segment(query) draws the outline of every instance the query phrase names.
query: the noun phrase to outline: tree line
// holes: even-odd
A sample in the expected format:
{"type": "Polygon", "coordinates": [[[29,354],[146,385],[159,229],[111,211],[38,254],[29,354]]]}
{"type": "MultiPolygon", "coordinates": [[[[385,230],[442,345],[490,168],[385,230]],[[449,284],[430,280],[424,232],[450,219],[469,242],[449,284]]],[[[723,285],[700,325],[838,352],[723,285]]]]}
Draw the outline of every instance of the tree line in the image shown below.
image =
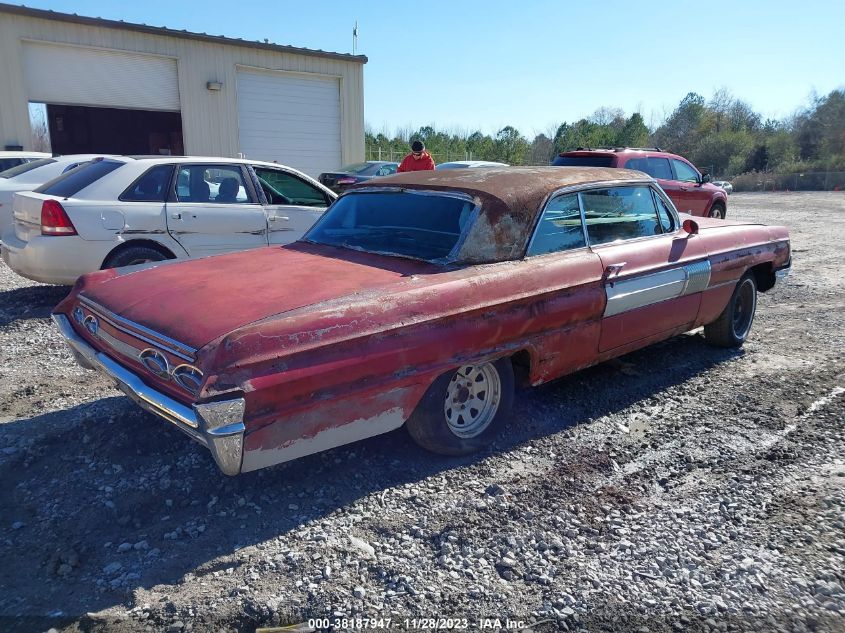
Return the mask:
{"type": "Polygon", "coordinates": [[[571,123],[563,122],[552,132],[536,134],[531,141],[512,125],[505,126],[494,135],[472,132],[443,131],[427,125],[415,130],[407,128],[390,135],[384,132],[375,133],[368,128],[365,135],[368,159],[376,158],[380,149],[384,158],[405,155],[412,140],[421,139],[437,161],[465,159],[498,161],[514,165],[547,165],[558,153],[582,147],[636,147],[655,146],[684,156],[701,169],[717,177],[731,178],[743,173],[758,172],[845,171],[845,89],[837,89],[824,96],[814,96],[808,105],[792,115],[781,120],[765,119],[749,105],[723,89],[718,91],[708,100],[696,93],[688,93],[658,127],[650,130],[639,111],[627,116],[622,109],[602,107],[588,117],[571,123]]]}

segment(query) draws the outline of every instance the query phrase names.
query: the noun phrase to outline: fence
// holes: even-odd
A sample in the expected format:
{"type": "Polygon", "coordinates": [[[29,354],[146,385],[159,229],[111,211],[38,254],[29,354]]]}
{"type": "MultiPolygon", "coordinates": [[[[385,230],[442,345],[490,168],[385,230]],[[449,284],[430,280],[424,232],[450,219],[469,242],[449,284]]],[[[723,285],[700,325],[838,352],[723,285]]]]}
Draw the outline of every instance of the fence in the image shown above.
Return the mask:
{"type": "Polygon", "coordinates": [[[808,172],[779,174],[775,173],[753,172],[736,176],[731,182],[735,191],[845,191],[845,172],[808,172]]]}

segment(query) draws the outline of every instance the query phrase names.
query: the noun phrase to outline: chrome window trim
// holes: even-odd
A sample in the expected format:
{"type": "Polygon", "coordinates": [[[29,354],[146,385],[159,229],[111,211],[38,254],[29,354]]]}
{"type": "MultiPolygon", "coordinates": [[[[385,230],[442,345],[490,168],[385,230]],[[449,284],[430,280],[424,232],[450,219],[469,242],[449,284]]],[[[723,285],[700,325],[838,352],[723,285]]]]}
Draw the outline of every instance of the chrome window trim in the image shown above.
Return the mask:
{"type": "Polygon", "coordinates": [[[79,301],[115,328],[123,332],[146,342],[160,347],[176,356],[188,361],[194,362],[197,350],[191,347],[143,326],[130,320],[115,314],[80,294],[79,301]]]}
{"type": "MultiPolygon", "coordinates": [[[[588,238],[588,245],[592,250],[609,246],[615,246],[647,240],[662,238],[672,235],[677,235],[680,231],[680,221],[676,210],[674,206],[656,182],[651,179],[647,181],[621,181],[630,184],[630,186],[639,186],[646,185],[663,200],[668,203],[670,214],[673,214],[674,224],[675,225],[672,231],[655,235],[649,235],[606,243],[593,245],[588,238]]],[[[591,187],[591,189],[596,189],[609,188],[604,185],[599,187],[591,187]]],[[[655,204],[655,213],[659,225],[659,217],[655,204]]],[[[586,221],[584,217],[583,221],[586,231],[586,221]]]]}
{"type": "Polygon", "coordinates": [[[584,221],[584,213],[579,191],[572,191],[568,193],[553,194],[546,200],[539,215],[525,251],[524,259],[548,255],[589,249],[589,244],[584,221]],[[582,235],[584,239],[584,246],[568,249],[553,251],[546,253],[530,253],[532,247],[539,232],[540,226],[547,210],[549,205],[555,200],[566,195],[575,195],[579,209],[579,215],[581,223],[582,235]]]}
{"type": "MultiPolygon", "coordinates": [[[[592,248],[587,234],[584,210],[580,194],[591,190],[622,186],[640,186],[645,185],[654,189],[656,182],[651,178],[646,179],[633,179],[601,181],[589,183],[579,183],[562,187],[551,192],[546,198],[536,218],[530,239],[524,251],[522,259],[529,257],[528,251],[535,238],[541,220],[551,200],[558,196],[573,193],[578,194],[579,207],[586,246],[582,248],[592,248]]],[[[556,252],[569,252],[582,249],[580,248],[556,252]]],[[[530,257],[536,257],[542,255],[530,255],[530,257]]],[[[541,254],[546,255],[553,253],[541,254]]]]}

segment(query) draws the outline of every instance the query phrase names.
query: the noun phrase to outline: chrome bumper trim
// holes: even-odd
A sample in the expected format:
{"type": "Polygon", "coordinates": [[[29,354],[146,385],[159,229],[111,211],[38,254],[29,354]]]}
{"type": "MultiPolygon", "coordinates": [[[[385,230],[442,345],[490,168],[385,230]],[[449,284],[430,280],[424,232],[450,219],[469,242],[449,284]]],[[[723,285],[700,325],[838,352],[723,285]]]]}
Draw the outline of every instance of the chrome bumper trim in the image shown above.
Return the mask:
{"type": "Polygon", "coordinates": [[[791,272],[791,267],[792,263],[790,258],[786,265],[779,269],[775,271],[776,279],[782,279],[788,276],[791,272]]]}
{"type": "Polygon", "coordinates": [[[53,314],[52,318],[69,345],[78,363],[86,369],[97,369],[114,380],[118,388],[144,409],[166,420],[209,449],[221,471],[228,475],[235,475],[240,472],[243,455],[243,439],[245,428],[243,417],[245,403],[243,398],[239,398],[188,407],[150,387],[134,374],[91,346],[75,332],[68,318],[61,314],[53,314]]]}

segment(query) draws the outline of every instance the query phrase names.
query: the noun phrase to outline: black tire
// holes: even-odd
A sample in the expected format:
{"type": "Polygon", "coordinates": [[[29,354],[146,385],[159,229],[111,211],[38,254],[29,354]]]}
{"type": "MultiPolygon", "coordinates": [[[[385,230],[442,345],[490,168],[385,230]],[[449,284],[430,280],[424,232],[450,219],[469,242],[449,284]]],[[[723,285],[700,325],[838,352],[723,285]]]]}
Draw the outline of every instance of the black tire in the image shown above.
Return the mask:
{"type": "Polygon", "coordinates": [[[740,279],[728,304],[717,320],[704,327],[706,341],[715,346],[727,348],[736,348],[742,346],[750,332],[756,310],[757,298],[757,286],[753,273],[748,272],[740,279]]]}
{"type": "MultiPolygon", "coordinates": [[[[437,378],[427,391],[406,423],[406,427],[411,436],[418,445],[434,453],[455,456],[471,454],[487,447],[499,433],[510,415],[514,394],[514,373],[512,363],[508,357],[492,362],[482,363],[476,366],[464,365],[437,378]],[[469,398],[457,403],[457,407],[464,406],[471,408],[471,401],[481,402],[481,407],[493,406],[493,400],[477,397],[459,383],[470,367],[476,375],[494,371],[499,383],[497,403],[494,410],[488,412],[484,419],[491,418],[485,423],[479,423],[477,433],[473,433],[472,422],[464,433],[468,436],[462,437],[453,429],[461,426],[462,414],[450,410],[447,405],[448,391],[466,391],[469,398]]],[[[482,378],[485,385],[493,378],[482,378]]]]}
{"type": "Polygon", "coordinates": [[[159,250],[149,246],[141,245],[136,246],[130,246],[110,255],[103,265],[103,269],[119,267],[150,262],[162,261],[168,259],[168,256],[159,250]]]}
{"type": "Polygon", "coordinates": [[[719,219],[725,219],[726,215],[726,210],[725,206],[721,203],[715,203],[710,210],[709,217],[719,219]]]}

